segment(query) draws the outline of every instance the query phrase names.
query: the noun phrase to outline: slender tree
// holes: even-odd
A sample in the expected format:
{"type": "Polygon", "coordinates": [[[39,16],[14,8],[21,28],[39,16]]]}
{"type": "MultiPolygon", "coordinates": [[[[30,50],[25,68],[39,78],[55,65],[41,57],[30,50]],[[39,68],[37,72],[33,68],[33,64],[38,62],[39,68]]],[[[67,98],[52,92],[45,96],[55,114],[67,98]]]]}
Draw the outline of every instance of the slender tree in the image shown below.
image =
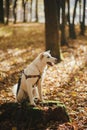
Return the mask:
{"type": "Polygon", "coordinates": [[[35,16],[36,20],[34,21],[38,22],[38,0],[34,1],[36,2],[35,5],[35,16]]]}
{"type": "Polygon", "coordinates": [[[26,14],[26,8],[27,0],[22,0],[23,13],[23,22],[26,22],[26,17],[25,12],[26,14]]]}
{"type": "Polygon", "coordinates": [[[30,0],[30,21],[32,21],[32,6],[33,0],[30,0]]]}
{"type": "Polygon", "coordinates": [[[81,0],[79,0],[79,24],[81,21],[81,0]]]}
{"type": "Polygon", "coordinates": [[[70,25],[70,0],[66,0],[67,2],[68,13],[67,14],[67,20],[70,25]]]}
{"type": "Polygon", "coordinates": [[[3,0],[1,0],[0,5],[0,23],[4,23],[4,13],[3,4],[3,0]]]}
{"type": "Polygon", "coordinates": [[[75,39],[76,38],[75,27],[75,22],[76,12],[77,4],[79,0],[75,0],[74,11],[73,9],[73,14],[72,23],[70,20],[70,0],[67,0],[68,6],[68,15],[69,29],[69,34],[70,38],[75,39]]]}
{"type": "Polygon", "coordinates": [[[74,8],[73,15],[72,28],[72,37],[70,37],[75,39],[76,38],[75,27],[75,21],[76,11],[78,0],[75,0],[75,4],[74,8]]]}
{"type": "Polygon", "coordinates": [[[34,15],[34,22],[38,22],[38,0],[31,0],[31,21],[34,15]]]}
{"type": "Polygon", "coordinates": [[[66,22],[65,9],[65,4],[66,0],[61,0],[63,1],[59,1],[61,2],[62,14],[62,20],[61,33],[61,45],[68,45],[66,38],[66,32],[65,25],[66,27],[66,22]]]}
{"type": "Polygon", "coordinates": [[[14,25],[16,22],[16,18],[17,20],[16,15],[16,10],[17,4],[17,0],[15,0],[13,4],[13,13],[14,21],[14,25]]]}
{"type": "Polygon", "coordinates": [[[58,32],[59,28],[59,25],[57,15],[57,7],[56,0],[44,0],[45,14],[45,31],[46,45],[46,50],[51,50],[51,54],[60,60],[61,59],[60,56],[60,52],[59,37],[59,30],[58,32]]]}
{"type": "Polygon", "coordinates": [[[61,41],[60,39],[61,45],[68,45],[66,38],[66,30],[65,25],[66,27],[66,21],[65,10],[65,6],[66,0],[62,0],[61,2],[61,0],[57,0],[57,8],[58,18],[59,24],[61,31],[61,41]],[[62,23],[60,23],[60,14],[62,16],[61,19],[62,23]],[[60,12],[61,8],[62,10],[62,15],[60,12]]]}
{"type": "Polygon", "coordinates": [[[5,11],[6,15],[6,19],[5,24],[8,24],[9,20],[9,13],[10,1],[9,0],[5,0],[6,6],[6,10],[5,11]]]}
{"type": "Polygon", "coordinates": [[[70,0],[67,0],[68,13],[67,14],[67,21],[69,25],[69,37],[71,37],[71,30],[72,32],[71,28],[70,15],[70,0]]]}
{"type": "Polygon", "coordinates": [[[80,22],[80,27],[81,31],[80,34],[83,35],[85,34],[85,22],[86,10],[85,12],[86,4],[86,0],[83,0],[83,15],[82,22],[80,22]]]}

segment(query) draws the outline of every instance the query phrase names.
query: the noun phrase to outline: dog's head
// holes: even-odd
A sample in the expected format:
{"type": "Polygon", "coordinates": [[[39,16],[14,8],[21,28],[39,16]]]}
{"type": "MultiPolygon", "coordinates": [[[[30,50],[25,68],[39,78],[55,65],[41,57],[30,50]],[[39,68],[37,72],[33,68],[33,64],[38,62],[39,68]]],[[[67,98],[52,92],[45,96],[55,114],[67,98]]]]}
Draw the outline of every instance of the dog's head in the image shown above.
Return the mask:
{"type": "Polygon", "coordinates": [[[41,53],[40,58],[41,59],[43,64],[48,64],[46,65],[54,66],[52,65],[58,63],[58,62],[57,58],[52,57],[50,53],[50,51],[46,51],[46,52],[41,53]]]}

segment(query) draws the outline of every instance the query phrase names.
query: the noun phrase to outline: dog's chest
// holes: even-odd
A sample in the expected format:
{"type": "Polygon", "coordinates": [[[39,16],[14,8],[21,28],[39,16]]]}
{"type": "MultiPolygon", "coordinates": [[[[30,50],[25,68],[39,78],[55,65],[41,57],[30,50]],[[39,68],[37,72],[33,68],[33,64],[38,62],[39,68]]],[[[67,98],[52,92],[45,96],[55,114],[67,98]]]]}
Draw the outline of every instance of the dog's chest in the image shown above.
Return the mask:
{"type": "Polygon", "coordinates": [[[42,83],[44,79],[47,71],[47,66],[46,66],[43,71],[43,72],[41,77],[42,83]]]}

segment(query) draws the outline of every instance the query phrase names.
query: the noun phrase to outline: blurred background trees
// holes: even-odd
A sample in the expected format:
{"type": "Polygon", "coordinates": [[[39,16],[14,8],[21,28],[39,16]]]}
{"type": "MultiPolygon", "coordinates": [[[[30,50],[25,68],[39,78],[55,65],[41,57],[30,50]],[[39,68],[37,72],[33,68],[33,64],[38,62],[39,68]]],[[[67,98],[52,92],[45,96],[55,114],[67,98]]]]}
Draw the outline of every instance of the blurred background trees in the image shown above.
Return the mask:
{"type": "MultiPolygon", "coordinates": [[[[3,23],[8,24],[10,22],[16,23],[21,22],[44,22],[44,1],[42,0],[1,0],[0,5],[0,23],[3,23]]],[[[56,0],[56,4],[57,14],[61,26],[60,25],[61,31],[61,43],[63,44],[67,43],[64,29],[65,31],[65,25],[69,25],[70,31],[69,30],[70,35],[68,35],[72,38],[76,38],[75,31],[75,24],[79,24],[80,26],[81,31],[80,34],[84,35],[85,27],[85,25],[87,21],[87,0],[56,0]],[[63,42],[64,40],[65,42],[65,43],[63,42]]],[[[52,4],[52,1],[50,1],[50,4],[52,4]]]]}
{"type": "Polygon", "coordinates": [[[78,25],[80,35],[85,35],[85,31],[87,23],[87,0],[47,0],[1,0],[0,3],[0,23],[3,23],[7,25],[10,23],[14,23],[15,24],[21,22],[21,23],[24,22],[28,23],[29,22],[43,22],[43,24],[45,20],[45,30],[46,46],[46,50],[49,49],[51,50],[53,55],[57,57],[60,57],[60,45],[68,45],[67,39],[69,38],[76,39],[77,35],[76,29],[76,25],[78,25]],[[68,32],[66,31],[67,29],[68,31],[68,32]],[[44,16],[45,14],[45,18],[44,16]]]}
{"type": "Polygon", "coordinates": [[[4,13],[3,4],[3,0],[1,0],[0,5],[0,23],[4,23],[4,13]]]}

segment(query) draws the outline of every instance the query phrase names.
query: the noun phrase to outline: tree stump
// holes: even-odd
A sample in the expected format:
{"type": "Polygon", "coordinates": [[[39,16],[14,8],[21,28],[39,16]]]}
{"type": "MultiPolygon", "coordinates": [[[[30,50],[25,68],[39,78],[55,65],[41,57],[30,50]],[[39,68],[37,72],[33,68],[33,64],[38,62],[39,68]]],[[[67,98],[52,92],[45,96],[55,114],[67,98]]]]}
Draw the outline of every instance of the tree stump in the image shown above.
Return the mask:
{"type": "Polygon", "coordinates": [[[57,121],[61,123],[69,122],[70,121],[69,118],[68,114],[67,114],[65,106],[63,104],[56,101],[46,101],[46,102],[38,104],[38,105],[34,107],[29,105],[29,103],[27,102],[21,103],[23,104],[13,103],[14,102],[7,103],[0,105],[0,130],[9,130],[13,128],[15,128],[15,130],[31,130],[32,127],[33,129],[33,130],[37,128],[37,130],[41,130],[45,129],[47,123],[51,121],[57,121]]]}

